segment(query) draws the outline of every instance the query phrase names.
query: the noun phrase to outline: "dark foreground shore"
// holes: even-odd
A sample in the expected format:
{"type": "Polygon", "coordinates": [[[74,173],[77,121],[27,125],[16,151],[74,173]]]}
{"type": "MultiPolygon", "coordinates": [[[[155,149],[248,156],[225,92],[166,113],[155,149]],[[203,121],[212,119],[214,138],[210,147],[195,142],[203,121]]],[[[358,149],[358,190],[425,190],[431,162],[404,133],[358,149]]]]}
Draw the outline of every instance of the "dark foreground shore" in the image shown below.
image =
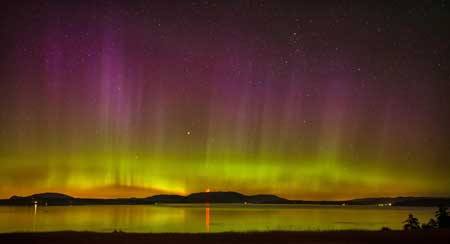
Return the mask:
{"type": "Polygon", "coordinates": [[[435,231],[417,231],[413,232],[397,231],[335,231],[313,232],[271,232],[237,233],[191,234],[148,234],[126,233],[102,233],[80,232],[27,233],[20,233],[0,234],[0,243],[43,243],[47,244],[52,243],[62,243],[66,244],[75,243],[100,243],[109,244],[122,243],[133,244],[137,243],[180,244],[224,243],[243,243],[247,244],[252,243],[258,244],[267,243],[370,243],[380,243],[384,244],[393,243],[405,244],[424,243],[448,243],[450,239],[450,230],[437,230],[435,231]]]}

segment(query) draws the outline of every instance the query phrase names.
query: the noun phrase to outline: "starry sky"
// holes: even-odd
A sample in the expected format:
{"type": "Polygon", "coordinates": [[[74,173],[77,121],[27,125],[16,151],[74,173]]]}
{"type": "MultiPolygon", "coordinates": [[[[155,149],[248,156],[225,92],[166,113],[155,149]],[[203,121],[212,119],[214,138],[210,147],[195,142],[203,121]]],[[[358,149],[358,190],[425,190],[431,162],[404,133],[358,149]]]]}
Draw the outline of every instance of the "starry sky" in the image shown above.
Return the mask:
{"type": "Polygon", "coordinates": [[[450,196],[450,190],[450,41],[450,2],[446,1],[354,3],[347,1],[334,1],[307,3],[300,1],[19,1],[3,4],[0,17],[0,197],[50,191],[61,192],[81,197],[139,197],[162,193],[184,194],[207,190],[230,190],[248,194],[269,193],[293,199],[340,199],[383,196],[450,196]]]}

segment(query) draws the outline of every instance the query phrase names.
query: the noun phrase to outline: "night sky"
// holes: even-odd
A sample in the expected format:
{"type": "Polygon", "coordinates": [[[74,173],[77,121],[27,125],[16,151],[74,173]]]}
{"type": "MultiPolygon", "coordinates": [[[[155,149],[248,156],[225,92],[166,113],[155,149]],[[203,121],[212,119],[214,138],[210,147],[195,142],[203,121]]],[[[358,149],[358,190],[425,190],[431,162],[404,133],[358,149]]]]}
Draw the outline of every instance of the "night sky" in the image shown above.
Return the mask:
{"type": "Polygon", "coordinates": [[[293,199],[339,199],[384,196],[450,196],[450,2],[443,0],[416,4],[409,1],[383,4],[378,1],[372,4],[341,1],[314,4],[289,1],[15,1],[2,3],[0,22],[0,198],[50,191],[85,197],[147,196],[162,193],[187,194],[192,192],[229,190],[249,194],[270,193],[293,199]]]}

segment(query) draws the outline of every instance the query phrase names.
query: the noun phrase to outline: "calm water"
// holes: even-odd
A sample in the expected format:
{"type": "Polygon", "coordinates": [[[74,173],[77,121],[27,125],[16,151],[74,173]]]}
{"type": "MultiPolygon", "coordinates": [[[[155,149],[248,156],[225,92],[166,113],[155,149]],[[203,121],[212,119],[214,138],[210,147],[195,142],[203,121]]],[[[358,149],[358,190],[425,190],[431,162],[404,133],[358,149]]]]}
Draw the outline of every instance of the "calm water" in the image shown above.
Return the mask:
{"type": "Polygon", "coordinates": [[[422,222],[427,222],[434,214],[435,208],[405,207],[348,206],[262,205],[216,204],[209,205],[199,204],[187,205],[171,204],[165,205],[111,206],[96,206],[28,207],[0,207],[0,232],[35,231],[57,231],[66,230],[110,232],[114,230],[120,230],[128,232],[212,232],[235,231],[301,230],[328,230],[361,229],[378,230],[384,226],[394,229],[402,228],[402,221],[406,219],[409,213],[413,213],[422,222]]]}

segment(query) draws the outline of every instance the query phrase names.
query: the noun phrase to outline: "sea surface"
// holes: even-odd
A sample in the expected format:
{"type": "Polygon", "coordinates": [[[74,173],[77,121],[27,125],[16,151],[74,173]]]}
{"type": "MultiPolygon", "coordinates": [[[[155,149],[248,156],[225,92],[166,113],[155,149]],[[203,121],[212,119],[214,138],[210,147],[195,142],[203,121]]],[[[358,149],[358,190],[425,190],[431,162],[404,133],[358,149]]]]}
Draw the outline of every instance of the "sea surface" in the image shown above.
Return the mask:
{"type": "Polygon", "coordinates": [[[313,230],[378,230],[385,226],[394,229],[401,229],[404,221],[411,213],[425,223],[434,215],[435,208],[421,207],[389,207],[367,206],[334,206],[312,205],[268,205],[246,204],[160,204],[156,205],[109,205],[87,206],[34,206],[28,207],[0,206],[0,232],[29,232],[62,231],[70,230],[77,231],[111,232],[115,230],[129,232],[196,232],[261,231],[268,231],[281,230],[290,231],[313,230]]]}

